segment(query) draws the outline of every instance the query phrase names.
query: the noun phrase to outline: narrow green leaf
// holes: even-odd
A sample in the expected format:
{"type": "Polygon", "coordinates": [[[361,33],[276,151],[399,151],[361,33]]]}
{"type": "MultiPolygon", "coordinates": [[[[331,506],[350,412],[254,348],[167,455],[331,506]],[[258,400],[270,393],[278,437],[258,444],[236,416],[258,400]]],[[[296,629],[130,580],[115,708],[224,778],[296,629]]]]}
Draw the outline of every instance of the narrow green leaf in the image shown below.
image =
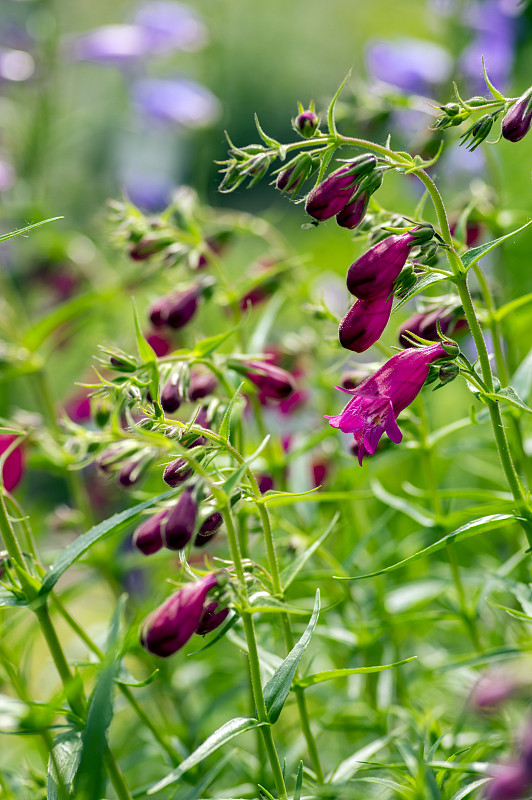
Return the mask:
{"type": "Polygon", "coordinates": [[[532,293],[528,293],[509,302],[498,308],[494,315],[498,321],[502,321],[507,315],[512,314],[516,311],[532,302],[532,293]]]}
{"type": "Polygon", "coordinates": [[[143,510],[150,508],[159,502],[173,496],[175,490],[170,490],[135,506],[118,513],[105,520],[92,528],[65,548],[48,570],[43,580],[39,594],[41,598],[47,595],[55,585],[64,572],[99,540],[105,537],[116,533],[126,525],[136,520],[143,510]]]}
{"type": "Polygon", "coordinates": [[[481,778],[481,779],[474,781],[465,787],[463,787],[456,793],[452,796],[451,800],[461,800],[471,794],[477,789],[484,785],[488,782],[489,778],[481,778]]]}
{"type": "Polygon", "coordinates": [[[385,671],[407,663],[416,659],[417,655],[403,660],[386,665],[330,670],[320,672],[306,677],[297,682],[299,687],[306,688],[330,680],[346,677],[357,674],[370,674],[385,671]]]}
{"type": "Polygon", "coordinates": [[[137,347],[141,360],[146,363],[151,363],[156,361],[156,356],[154,351],[148,343],[142,333],[140,326],[135,302],[133,298],[132,299],[134,320],[137,347]]]}
{"type": "Polygon", "coordinates": [[[239,386],[233,395],[226,410],[219,429],[219,434],[224,440],[228,441],[230,433],[230,427],[231,417],[236,403],[240,395],[240,392],[245,382],[241,382],[239,386]]]}
{"type": "Polygon", "coordinates": [[[453,662],[437,668],[434,672],[442,673],[465,667],[475,667],[482,666],[495,662],[509,660],[513,659],[522,654],[522,650],[515,647],[500,647],[480,654],[476,654],[457,659],[453,662]]]}
{"type": "Polygon", "coordinates": [[[53,221],[64,219],[63,215],[58,217],[50,218],[30,225],[25,227],[3,235],[0,235],[0,242],[17,236],[28,232],[36,228],[40,227],[53,221]]]}
{"type": "Polygon", "coordinates": [[[489,603],[495,607],[506,612],[511,616],[532,625],[532,616],[529,615],[522,611],[505,606],[496,602],[492,600],[488,600],[489,603]]]}
{"type": "Polygon", "coordinates": [[[298,769],[295,786],[293,800],[301,800],[301,795],[303,779],[303,761],[299,761],[298,769]]]}
{"type": "Polygon", "coordinates": [[[498,527],[502,527],[521,519],[522,518],[509,514],[496,514],[483,517],[472,521],[445,536],[433,544],[394,564],[374,572],[359,576],[349,577],[334,576],[336,580],[359,580],[365,578],[372,577],[393,571],[405,565],[454,543],[494,529],[498,527]]]}
{"type": "Polygon", "coordinates": [[[292,561],[281,573],[280,578],[284,590],[286,590],[309,559],[318,548],[322,545],[334,528],[340,516],[340,512],[337,512],[332,519],[324,533],[299,556],[292,561]]]}
{"type": "Polygon", "coordinates": [[[193,349],[193,356],[200,358],[204,358],[210,355],[237,331],[245,319],[245,318],[237,326],[227,331],[204,339],[196,343],[193,349]]]}
{"type": "Polygon", "coordinates": [[[403,305],[430,286],[433,286],[446,280],[452,281],[453,277],[450,273],[448,277],[444,276],[440,273],[429,272],[418,279],[414,287],[394,305],[393,313],[400,309],[403,305]]]}
{"type": "Polygon", "coordinates": [[[82,747],[81,732],[70,730],[60,734],[55,738],[52,751],[53,755],[49,756],[47,782],[47,800],[63,800],[64,794],[60,789],[60,783],[67,792],[71,793],[74,779],[80,763],[82,747]]]}
{"type": "Polygon", "coordinates": [[[144,687],[152,683],[156,678],[159,672],[159,669],[155,669],[148,678],[142,681],[134,681],[131,675],[129,680],[119,677],[114,678],[116,683],[124,686],[128,686],[133,688],[137,688],[144,687]]]}
{"type": "Polygon", "coordinates": [[[410,517],[424,527],[429,528],[435,525],[434,517],[425,509],[412,503],[405,498],[398,497],[388,492],[379,481],[376,480],[371,482],[371,487],[376,497],[388,506],[394,508],[399,511],[410,517]]]}
{"type": "Polygon", "coordinates": [[[489,252],[499,246],[502,242],[528,227],[532,223],[532,219],[519,228],[495,240],[493,240],[470,250],[465,253],[461,258],[466,271],[489,252]]]}
{"type": "Polygon", "coordinates": [[[82,315],[90,313],[101,307],[103,301],[107,300],[115,294],[116,290],[112,289],[107,292],[92,291],[80,296],[75,297],[59,306],[33,324],[30,329],[26,331],[22,339],[22,344],[32,352],[37,351],[47,338],[62,326],[75,320],[78,322],[82,315]]]}
{"type": "Polygon", "coordinates": [[[301,502],[324,503],[335,503],[343,501],[352,501],[355,499],[368,498],[372,496],[370,492],[366,490],[332,491],[320,491],[317,489],[313,489],[303,492],[268,492],[261,500],[271,508],[288,505],[292,505],[294,501],[301,502]]]}
{"type": "Polygon", "coordinates": [[[524,398],[525,401],[529,399],[532,388],[532,349],[531,349],[518,367],[511,379],[511,385],[520,397],[524,398]]]}
{"type": "Polygon", "coordinates": [[[483,55],[482,58],[482,65],[484,78],[487,86],[490,92],[495,99],[502,102],[502,103],[506,103],[506,99],[495,87],[492,83],[487,74],[486,68],[483,55]]]}
{"type": "Polygon", "coordinates": [[[532,413],[532,409],[525,404],[512,386],[507,386],[509,387],[501,388],[498,392],[490,393],[484,393],[483,396],[497,402],[501,401],[522,411],[526,411],[528,413],[532,413]]]}
{"type": "Polygon", "coordinates": [[[147,792],[148,796],[154,794],[179,780],[183,774],[232,739],[243,733],[256,728],[261,727],[267,723],[259,721],[253,718],[243,718],[235,718],[225,723],[212,734],[175,769],[164,778],[152,786],[147,792]]]}
{"type": "Polygon", "coordinates": [[[351,71],[350,69],[346,76],[340,85],[337,91],[332,99],[327,112],[328,125],[329,133],[336,138],[337,134],[337,130],[335,120],[335,106],[338,99],[345,85],[349,79],[351,75],[351,71]]]}
{"type": "Polygon", "coordinates": [[[259,121],[258,115],[255,113],[254,117],[257,130],[264,143],[268,145],[269,147],[276,148],[280,147],[280,142],[266,134],[262,128],[259,121]]]}
{"type": "Polygon", "coordinates": [[[114,684],[119,665],[119,626],[126,598],[124,594],[119,600],[111,621],[108,640],[108,645],[95,687],[89,704],[86,725],[82,733],[82,753],[75,781],[77,794],[87,800],[99,800],[103,797],[104,777],[105,773],[103,761],[107,743],[106,737],[113,715],[113,696],[114,684]]]}
{"type": "Polygon", "coordinates": [[[336,783],[342,783],[352,778],[356,771],[372,756],[388,744],[393,739],[392,735],[388,735],[370,743],[359,750],[340,763],[327,778],[327,782],[336,783]]]}
{"type": "Polygon", "coordinates": [[[199,782],[184,794],[179,794],[179,800],[197,800],[216,778],[225,768],[228,764],[232,763],[237,754],[237,749],[234,748],[223,756],[206,774],[202,776],[199,782]]]}
{"type": "Polygon", "coordinates": [[[320,593],[317,589],[314,608],[309,624],[302,636],[268,682],[264,688],[264,699],[270,722],[274,723],[278,718],[291,688],[293,678],[302,656],[310,641],[318,620],[320,605],[320,593]]]}

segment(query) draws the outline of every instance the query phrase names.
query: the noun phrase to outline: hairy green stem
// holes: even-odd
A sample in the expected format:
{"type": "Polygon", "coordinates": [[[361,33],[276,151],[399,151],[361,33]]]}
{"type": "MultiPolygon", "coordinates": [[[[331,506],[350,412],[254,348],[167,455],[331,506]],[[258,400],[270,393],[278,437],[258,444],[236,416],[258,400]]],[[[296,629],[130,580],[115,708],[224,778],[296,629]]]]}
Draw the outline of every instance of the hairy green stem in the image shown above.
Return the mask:
{"type": "MultiPolygon", "coordinates": [[[[287,800],[287,793],[283,775],[273,738],[267,710],[265,704],[260,671],[260,666],[253,620],[248,608],[244,607],[242,611],[242,619],[247,645],[252,688],[257,715],[259,721],[265,723],[261,728],[263,739],[268,755],[279,800],[287,800]]],[[[222,511],[227,531],[229,544],[243,599],[247,606],[247,594],[244,570],[237,535],[229,508],[225,507],[222,511]]]]}

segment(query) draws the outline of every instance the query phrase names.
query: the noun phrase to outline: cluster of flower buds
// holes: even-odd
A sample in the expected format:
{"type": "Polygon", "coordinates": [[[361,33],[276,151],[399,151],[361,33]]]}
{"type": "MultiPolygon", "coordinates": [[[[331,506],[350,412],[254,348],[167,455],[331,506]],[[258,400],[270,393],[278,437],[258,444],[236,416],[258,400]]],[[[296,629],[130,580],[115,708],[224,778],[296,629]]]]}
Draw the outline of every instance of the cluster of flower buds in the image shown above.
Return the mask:
{"type": "Polygon", "coordinates": [[[128,488],[138,483],[147,472],[158,454],[150,448],[140,447],[130,439],[112,444],[99,457],[96,463],[100,470],[106,474],[117,475],[121,487],[128,488]]]}
{"type": "Polygon", "coordinates": [[[344,228],[354,229],[361,223],[365,215],[370,196],[379,188],[382,182],[382,169],[378,168],[378,161],[374,155],[367,153],[348,161],[326,179],[313,188],[307,197],[305,208],[306,212],[317,221],[324,221],[336,216],[337,223],[344,228]]]}
{"type": "Polygon", "coordinates": [[[184,401],[196,402],[212,394],[217,386],[217,380],[211,372],[200,372],[194,369],[189,375],[188,370],[181,369],[182,365],[178,365],[170,374],[168,378],[164,383],[161,393],[161,405],[164,412],[170,414],[176,412],[184,401]]]}
{"type": "Polygon", "coordinates": [[[207,281],[193,284],[182,292],[170,294],[156,300],[149,309],[149,317],[152,324],[156,329],[167,326],[175,330],[184,327],[195,315],[202,298],[209,293],[213,282],[207,281]]]}
{"type": "Polygon", "coordinates": [[[222,590],[227,581],[226,572],[212,572],[195,582],[187,584],[169,598],[148,616],[141,628],[140,639],[142,646],[150,652],[160,657],[168,657],[184,646],[194,634],[204,635],[222,624],[229,612],[229,608],[220,608],[220,599],[207,602],[208,596],[218,587],[222,590]]]}
{"type": "Polygon", "coordinates": [[[226,168],[222,170],[224,177],[219,187],[219,191],[223,193],[231,192],[239,186],[246,178],[250,179],[249,187],[256,184],[267,172],[270,166],[272,155],[270,149],[258,144],[253,144],[238,148],[230,142],[229,159],[222,163],[226,168]]]}
{"type": "Polygon", "coordinates": [[[458,126],[469,118],[471,114],[486,106],[490,106],[493,101],[481,96],[475,96],[465,101],[457,102],[451,102],[438,107],[442,114],[436,119],[432,129],[435,130],[443,130],[447,128],[458,126]]]}
{"type": "Polygon", "coordinates": [[[532,123],[532,86],[509,108],[502,121],[502,136],[510,142],[518,142],[527,134],[531,127],[532,123]]]}
{"type": "Polygon", "coordinates": [[[471,125],[460,137],[460,145],[467,143],[466,149],[472,152],[487,138],[497,117],[500,112],[496,111],[490,114],[486,114],[482,116],[471,125]]]}
{"type": "MultiPolygon", "coordinates": [[[[346,280],[348,291],[358,298],[342,321],[339,328],[339,340],[343,348],[360,353],[365,351],[378,340],[387,325],[391,312],[394,292],[398,287],[397,282],[412,248],[425,245],[432,239],[434,231],[430,225],[416,227],[405,233],[392,235],[374,245],[354,262],[349,267],[346,280]]],[[[407,277],[410,286],[411,273],[407,277]]],[[[405,290],[406,286],[401,286],[400,292],[405,290]]]]}

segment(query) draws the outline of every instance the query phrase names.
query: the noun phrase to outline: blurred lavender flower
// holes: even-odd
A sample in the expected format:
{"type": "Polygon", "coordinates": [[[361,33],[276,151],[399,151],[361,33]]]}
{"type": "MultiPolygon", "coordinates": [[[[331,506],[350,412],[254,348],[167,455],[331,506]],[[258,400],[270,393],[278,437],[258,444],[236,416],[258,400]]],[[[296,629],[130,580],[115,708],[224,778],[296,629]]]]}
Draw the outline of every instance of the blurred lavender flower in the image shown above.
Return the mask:
{"type": "Polygon", "coordinates": [[[376,40],[369,44],[366,51],[366,59],[368,72],[373,78],[395,86],[405,91],[421,94],[430,94],[432,86],[445,82],[449,77],[452,67],[452,59],[446,49],[432,42],[411,38],[401,38],[394,41],[376,40]]]}
{"type": "Polygon", "coordinates": [[[202,47],[207,40],[206,29],[193,10],[178,2],[154,2],[143,5],[136,13],[133,24],[122,24],[102,26],[70,40],[68,47],[69,56],[74,60],[89,61],[121,67],[126,67],[137,60],[166,53],[175,50],[193,50],[202,47]]]}
{"type": "Polygon", "coordinates": [[[209,90],[199,84],[182,78],[172,79],[150,79],[146,78],[135,82],[132,87],[132,95],[138,113],[163,123],[184,125],[192,127],[197,127],[210,124],[217,118],[220,109],[218,100],[209,90]]]}

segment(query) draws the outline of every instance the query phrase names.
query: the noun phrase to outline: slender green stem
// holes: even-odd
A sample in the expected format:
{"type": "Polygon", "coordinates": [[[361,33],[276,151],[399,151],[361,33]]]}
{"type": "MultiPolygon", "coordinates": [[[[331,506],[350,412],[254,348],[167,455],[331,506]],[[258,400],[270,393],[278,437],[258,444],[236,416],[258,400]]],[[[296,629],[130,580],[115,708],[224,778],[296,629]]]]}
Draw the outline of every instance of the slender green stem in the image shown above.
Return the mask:
{"type": "MultiPolygon", "coordinates": [[[[444,205],[438,190],[432,180],[422,169],[415,173],[425,186],[432,200],[439,222],[441,235],[448,246],[447,253],[466,318],[477,350],[483,380],[490,394],[494,391],[494,385],[489,356],[482,331],[473,304],[467,283],[467,276],[460,258],[453,248],[451,235],[444,205]]],[[[530,546],[532,546],[532,514],[512,460],[498,402],[486,399],[500,461],[508,484],[520,512],[526,519],[521,523],[526,535],[530,546]]]]}
{"type": "Polygon", "coordinates": [[[10,521],[5,503],[4,497],[2,491],[0,491],[0,531],[7,551],[13,562],[16,562],[21,569],[25,570],[26,566],[21,548],[10,521]]]}
{"type": "MultiPolygon", "coordinates": [[[[267,710],[265,704],[260,671],[260,664],[252,615],[245,606],[242,611],[242,618],[247,645],[252,688],[258,721],[267,723],[260,728],[268,755],[279,800],[287,800],[287,793],[283,775],[273,738],[267,710]]],[[[244,571],[236,532],[230,510],[226,507],[222,511],[227,531],[229,544],[242,595],[247,603],[247,594],[244,571]]]]}
{"type": "Polygon", "coordinates": [[[103,758],[108,774],[119,800],[133,800],[132,797],[121,770],[113,754],[108,745],[106,745],[103,758]]]}
{"type": "MultiPolygon", "coordinates": [[[[167,741],[136,699],[130,688],[122,684],[118,683],[118,687],[123,695],[128,701],[143,724],[149,729],[155,739],[165,751],[170,758],[173,765],[177,765],[181,760],[176,752],[167,741]]],[[[51,599],[58,611],[70,627],[85,644],[91,652],[95,654],[100,661],[103,661],[104,656],[100,648],[96,645],[83,628],[70,614],[59,599],[55,595],[51,594],[51,599]]]]}

